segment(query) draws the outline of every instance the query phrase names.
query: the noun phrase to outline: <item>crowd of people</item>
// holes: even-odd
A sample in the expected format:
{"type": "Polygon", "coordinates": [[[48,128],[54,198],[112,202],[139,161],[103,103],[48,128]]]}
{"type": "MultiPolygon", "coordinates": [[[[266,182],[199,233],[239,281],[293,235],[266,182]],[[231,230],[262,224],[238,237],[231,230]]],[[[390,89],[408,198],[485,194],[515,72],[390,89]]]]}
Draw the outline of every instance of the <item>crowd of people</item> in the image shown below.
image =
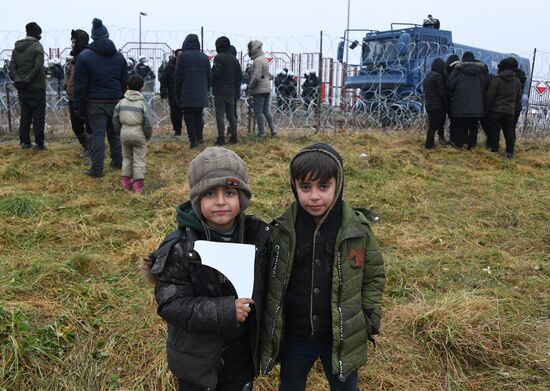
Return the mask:
{"type": "Polygon", "coordinates": [[[509,159],[514,157],[516,135],[515,130],[522,107],[522,94],[526,81],[526,74],[519,69],[517,60],[512,57],[505,58],[499,62],[497,75],[489,74],[487,66],[475,58],[473,52],[465,51],[461,59],[456,55],[450,55],[445,62],[442,58],[437,58],[432,62],[431,71],[424,80],[425,109],[428,115],[428,128],[425,145],[427,149],[434,148],[436,131],[440,145],[450,144],[458,149],[465,146],[470,150],[477,145],[479,124],[486,135],[486,148],[498,153],[501,130],[504,136],[506,145],[506,155],[509,159]],[[448,115],[450,122],[450,141],[445,138],[445,122],[448,115]]]}

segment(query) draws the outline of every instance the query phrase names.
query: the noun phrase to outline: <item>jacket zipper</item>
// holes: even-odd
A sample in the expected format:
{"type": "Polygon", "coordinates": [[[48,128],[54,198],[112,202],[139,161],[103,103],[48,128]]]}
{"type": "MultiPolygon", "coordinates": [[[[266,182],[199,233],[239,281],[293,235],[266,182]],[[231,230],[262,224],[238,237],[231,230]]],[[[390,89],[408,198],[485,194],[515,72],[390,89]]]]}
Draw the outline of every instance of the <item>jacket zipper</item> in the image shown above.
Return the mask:
{"type": "Polygon", "coordinates": [[[314,282],[314,278],[315,272],[314,274],[315,266],[315,257],[316,239],[318,230],[316,229],[314,232],[313,239],[312,262],[311,276],[310,297],[310,308],[309,312],[311,331],[311,336],[314,336],[314,332],[313,311],[313,296],[314,282]]]}
{"type": "Polygon", "coordinates": [[[341,254],[339,250],[337,253],[337,265],[339,285],[338,292],[338,302],[339,324],[339,337],[340,341],[338,349],[339,376],[339,380],[343,382],[345,379],[343,373],[343,367],[342,354],[344,338],[343,331],[343,315],[341,305],[341,299],[343,286],[343,282],[341,262],[341,254]]]}

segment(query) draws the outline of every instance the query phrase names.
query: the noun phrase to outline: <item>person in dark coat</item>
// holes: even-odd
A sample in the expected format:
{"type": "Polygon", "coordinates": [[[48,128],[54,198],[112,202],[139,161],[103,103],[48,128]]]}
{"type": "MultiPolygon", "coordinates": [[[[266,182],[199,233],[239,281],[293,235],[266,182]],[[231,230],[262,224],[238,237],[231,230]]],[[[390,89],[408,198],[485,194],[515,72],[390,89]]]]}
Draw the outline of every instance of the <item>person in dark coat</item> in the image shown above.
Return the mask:
{"type": "Polygon", "coordinates": [[[109,38],[109,32],[100,19],[94,18],[92,24],[91,37],[93,41],[78,57],[76,62],[74,80],[74,108],[81,117],[85,117],[92,132],[91,151],[91,168],[84,173],[87,175],[96,178],[103,176],[105,149],[105,134],[108,138],[111,159],[110,166],[116,169],[122,169],[122,153],[120,135],[115,132],[113,125],[113,114],[118,101],[123,98],[127,85],[127,63],[122,54],[116,49],[115,45],[109,38]]]}
{"type": "Polygon", "coordinates": [[[175,74],[177,58],[181,52],[181,49],[177,49],[174,53],[174,55],[170,57],[164,68],[160,77],[161,91],[164,91],[165,95],[168,99],[171,121],[175,137],[181,136],[183,113],[181,108],[178,104],[175,91],[175,74]]]}
{"type": "MultiPolygon", "coordinates": [[[[235,117],[238,124],[238,105],[240,100],[241,92],[241,87],[242,83],[240,85],[236,86],[234,98],[235,102],[234,109],[235,117]]],[[[232,45],[230,45],[229,49],[229,53],[235,57],[238,61],[237,55],[237,51],[236,48],[232,45]]],[[[241,80],[241,83],[245,82],[244,81],[244,73],[243,76],[241,80]]],[[[227,134],[230,134],[230,130],[228,126],[227,130],[227,134]]],[[[242,66],[241,68],[241,73],[242,71],[242,66]]],[[[240,61],[239,64],[240,66],[240,61]]]]}
{"type": "Polygon", "coordinates": [[[208,94],[212,79],[212,74],[209,60],[207,55],[201,52],[199,37],[195,34],[188,34],[182,45],[182,51],[178,58],[176,63],[175,80],[175,95],[179,105],[182,109],[191,148],[196,148],[198,144],[203,142],[203,109],[208,106],[208,94]]]}
{"type": "Polygon", "coordinates": [[[87,125],[85,120],[79,116],[75,110],[74,103],[75,98],[74,93],[74,76],[76,60],[81,52],[88,46],[89,40],[89,36],[87,32],[83,30],[78,29],[71,31],[71,45],[72,49],[70,53],[71,59],[67,63],[65,82],[64,86],[69,100],[69,111],[71,126],[74,133],[82,147],[81,157],[89,156],[90,138],[91,131],[87,125]]]}
{"type": "Polygon", "coordinates": [[[140,56],[137,64],[135,67],[135,73],[139,74],[145,81],[144,92],[154,92],[154,86],[155,74],[149,65],[145,56],[140,56]]]}
{"type": "MultiPolygon", "coordinates": [[[[525,86],[527,81],[527,77],[524,71],[519,68],[519,65],[517,61],[514,57],[509,57],[505,60],[508,60],[513,67],[514,65],[514,71],[517,78],[519,79],[521,87],[522,97],[525,90],[525,86]]],[[[521,99],[520,100],[520,109],[516,114],[516,116],[514,120],[514,129],[515,129],[521,113],[522,107],[523,109],[522,103],[523,103],[521,99]]]]}
{"type": "Polygon", "coordinates": [[[240,86],[242,79],[242,69],[236,57],[229,52],[230,46],[230,41],[227,37],[223,36],[217,39],[215,43],[217,54],[214,58],[212,69],[212,90],[214,99],[218,136],[216,141],[216,145],[225,145],[224,131],[225,132],[224,116],[228,116],[230,141],[231,144],[237,143],[237,126],[235,112],[235,91],[240,86]]]}
{"type": "Polygon", "coordinates": [[[475,148],[477,141],[478,121],[485,116],[485,95],[489,80],[485,65],[476,61],[473,53],[466,51],[463,56],[461,63],[457,64],[446,82],[447,91],[450,102],[450,115],[456,122],[456,132],[455,139],[451,141],[455,147],[461,148],[466,141],[468,149],[475,148]]]}
{"type": "Polygon", "coordinates": [[[502,129],[506,143],[506,151],[508,159],[514,156],[515,137],[515,118],[518,116],[521,109],[521,99],[522,93],[520,80],[516,77],[515,64],[509,59],[504,59],[498,65],[498,74],[491,81],[487,93],[487,101],[486,105],[489,118],[489,144],[492,152],[498,152],[499,146],[500,130],[502,129]]]}
{"type": "Polygon", "coordinates": [[[305,110],[309,111],[310,110],[315,111],[317,106],[320,93],[321,83],[314,70],[311,70],[305,75],[306,79],[302,85],[302,97],[304,101],[304,106],[305,110]]]}
{"type": "Polygon", "coordinates": [[[428,120],[429,124],[428,129],[425,146],[428,150],[434,148],[434,141],[436,130],[437,132],[440,145],[445,145],[447,142],[444,135],[444,128],[448,104],[447,100],[447,96],[445,88],[445,69],[446,65],[444,60],[440,58],[436,58],[433,62],[431,67],[431,71],[426,77],[423,84],[425,100],[425,108],[428,115],[428,120]]]}
{"type": "Polygon", "coordinates": [[[32,149],[43,150],[47,149],[44,143],[44,139],[46,96],[46,87],[44,67],[44,50],[40,42],[42,30],[38,24],[34,22],[30,22],[25,27],[27,36],[23,39],[17,41],[15,45],[10,63],[10,70],[14,84],[17,90],[21,113],[19,129],[19,135],[21,147],[23,149],[31,148],[30,128],[32,124],[35,141],[35,145],[32,149]]]}

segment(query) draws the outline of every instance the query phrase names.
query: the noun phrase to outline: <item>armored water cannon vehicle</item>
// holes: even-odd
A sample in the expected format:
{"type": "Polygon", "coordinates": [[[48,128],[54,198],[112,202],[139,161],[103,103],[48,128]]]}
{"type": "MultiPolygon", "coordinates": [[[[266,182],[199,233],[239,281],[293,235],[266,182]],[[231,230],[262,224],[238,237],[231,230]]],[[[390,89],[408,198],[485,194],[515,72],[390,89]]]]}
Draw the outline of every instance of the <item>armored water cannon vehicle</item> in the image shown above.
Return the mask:
{"type": "MultiPolygon", "coordinates": [[[[473,53],[476,59],[487,65],[489,73],[496,74],[498,62],[507,57],[514,57],[529,80],[530,66],[530,60],[511,53],[501,53],[456,43],[453,40],[451,31],[439,29],[425,21],[423,25],[404,23],[391,23],[391,29],[386,31],[349,29],[345,31],[343,40],[339,44],[337,57],[340,62],[348,61],[343,52],[349,50],[345,47],[347,43],[351,49],[361,46],[360,64],[352,69],[358,69],[354,74],[348,73],[344,87],[351,89],[360,89],[361,96],[367,100],[371,99],[375,96],[390,96],[395,99],[418,98],[423,97],[423,80],[430,70],[433,60],[439,57],[445,60],[452,54],[456,54],[460,59],[465,51],[469,51],[473,53]],[[361,42],[350,40],[350,33],[358,33],[365,34],[361,42]]],[[[526,101],[529,87],[527,82],[523,94],[526,101]]]]}

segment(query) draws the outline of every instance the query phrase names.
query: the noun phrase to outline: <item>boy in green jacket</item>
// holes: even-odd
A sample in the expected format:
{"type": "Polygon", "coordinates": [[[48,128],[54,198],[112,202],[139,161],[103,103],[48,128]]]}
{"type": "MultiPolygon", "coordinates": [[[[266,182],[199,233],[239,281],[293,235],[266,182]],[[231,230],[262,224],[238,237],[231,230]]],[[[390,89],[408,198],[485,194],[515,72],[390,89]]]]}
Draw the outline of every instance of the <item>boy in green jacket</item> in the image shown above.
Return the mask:
{"type": "Polygon", "coordinates": [[[296,199],[282,216],[274,220],[272,232],[274,245],[271,259],[261,335],[261,366],[264,374],[268,373],[279,360],[281,364],[279,391],[304,391],[308,374],[317,358],[321,360],[331,391],[358,391],[358,369],[367,360],[367,344],[379,330],[385,276],[382,256],[377,242],[369,226],[379,218],[366,209],[355,210],[342,200],[343,174],[342,157],[328,144],[315,144],[301,150],[290,162],[291,187],[296,199]]]}

